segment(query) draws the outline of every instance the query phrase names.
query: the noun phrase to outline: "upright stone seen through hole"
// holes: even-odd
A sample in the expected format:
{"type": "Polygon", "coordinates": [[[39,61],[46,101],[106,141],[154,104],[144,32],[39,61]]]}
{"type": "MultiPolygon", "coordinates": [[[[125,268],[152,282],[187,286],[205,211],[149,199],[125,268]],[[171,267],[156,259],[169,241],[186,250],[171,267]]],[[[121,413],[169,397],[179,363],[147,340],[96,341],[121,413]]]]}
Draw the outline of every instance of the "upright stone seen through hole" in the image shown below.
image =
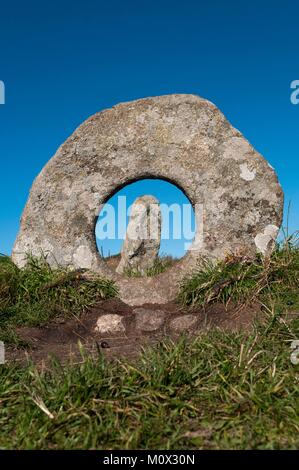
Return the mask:
{"type": "Polygon", "coordinates": [[[161,214],[159,202],[154,196],[146,195],[136,199],[132,207],[131,214],[124,243],[121,252],[121,259],[116,271],[120,274],[125,274],[131,271],[141,275],[146,275],[149,269],[153,268],[159,254],[161,235],[161,214]]]}
{"type": "Polygon", "coordinates": [[[145,178],[131,183],[123,187],[112,195],[105,203],[101,209],[95,229],[95,235],[100,257],[105,261],[108,268],[126,277],[155,276],[169,269],[183,257],[193,242],[196,231],[196,223],[194,210],[189,200],[179,187],[167,181],[156,178],[145,178]]]}

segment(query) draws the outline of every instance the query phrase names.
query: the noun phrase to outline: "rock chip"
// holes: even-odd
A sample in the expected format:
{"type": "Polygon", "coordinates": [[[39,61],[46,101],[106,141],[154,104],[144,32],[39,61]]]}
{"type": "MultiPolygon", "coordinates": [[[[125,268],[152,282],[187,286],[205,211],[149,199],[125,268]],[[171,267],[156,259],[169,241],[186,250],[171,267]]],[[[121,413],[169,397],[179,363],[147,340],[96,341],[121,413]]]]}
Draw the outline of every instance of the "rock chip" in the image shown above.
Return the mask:
{"type": "Polygon", "coordinates": [[[177,332],[181,332],[186,331],[194,327],[198,321],[198,317],[194,315],[190,314],[182,316],[181,316],[174,319],[170,322],[170,327],[173,331],[177,332]]]}
{"type": "Polygon", "coordinates": [[[156,331],[163,326],[166,315],[165,311],[159,310],[153,310],[145,308],[138,308],[133,310],[134,315],[135,313],[136,325],[136,329],[147,332],[156,331]]]}
{"type": "Polygon", "coordinates": [[[109,333],[124,333],[126,330],[125,326],[123,322],[123,318],[121,315],[115,314],[106,314],[99,317],[96,324],[95,331],[98,333],[104,334],[109,333]]]}

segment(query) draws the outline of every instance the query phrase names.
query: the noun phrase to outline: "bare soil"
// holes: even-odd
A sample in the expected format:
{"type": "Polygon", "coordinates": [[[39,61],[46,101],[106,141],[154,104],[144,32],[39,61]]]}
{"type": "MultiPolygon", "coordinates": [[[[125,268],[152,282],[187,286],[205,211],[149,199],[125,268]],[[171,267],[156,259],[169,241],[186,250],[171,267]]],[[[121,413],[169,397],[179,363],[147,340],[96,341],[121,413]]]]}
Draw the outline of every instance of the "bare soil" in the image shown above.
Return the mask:
{"type": "Polygon", "coordinates": [[[111,299],[100,302],[80,316],[67,319],[58,317],[55,321],[41,327],[21,327],[17,329],[18,336],[28,344],[28,348],[8,348],[6,355],[6,361],[12,361],[23,362],[29,359],[40,365],[48,362],[49,358],[54,356],[63,363],[69,361],[81,363],[84,359],[80,350],[79,343],[83,345],[86,354],[98,355],[103,353],[108,359],[120,357],[135,358],[145,346],[156,344],[169,337],[175,340],[182,334],[175,331],[171,328],[170,322],[175,318],[188,314],[198,316],[196,327],[192,326],[191,331],[187,329],[184,333],[191,337],[211,328],[218,328],[228,331],[242,330],[251,331],[254,320],[261,312],[259,305],[243,306],[230,306],[226,309],[223,304],[214,304],[205,310],[184,308],[173,302],[165,304],[145,304],[141,307],[150,310],[162,310],[166,314],[164,324],[154,332],[144,332],[136,329],[135,315],[134,310],[139,307],[132,307],[117,299],[111,299]],[[95,332],[96,323],[99,317],[108,314],[117,314],[122,316],[126,329],[125,333],[104,335],[95,332]]]}

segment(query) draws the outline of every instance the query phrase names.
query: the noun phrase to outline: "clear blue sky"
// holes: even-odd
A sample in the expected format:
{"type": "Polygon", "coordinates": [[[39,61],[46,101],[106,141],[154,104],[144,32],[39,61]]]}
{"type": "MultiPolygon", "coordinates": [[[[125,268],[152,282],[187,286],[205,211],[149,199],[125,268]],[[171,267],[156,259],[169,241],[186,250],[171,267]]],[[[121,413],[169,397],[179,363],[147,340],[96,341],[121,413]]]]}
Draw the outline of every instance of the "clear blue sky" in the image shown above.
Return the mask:
{"type": "Polygon", "coordinates": [[[212,1],[138,0],[80,1],[56,0],[45,2],[28,0],[0,3],[0,79],[6,84],[6,104],[0,106],[0,145],[1,173],[0,196],[0,252],[10,253],[18,228],[19,219],[33,179],[61,144],[84,119],[96,112],[120,102],[148,96],[172,93],[195,93],[212,101],[221,109],[234,126],[238,128],[277,170],[287,201],[292,200],[290,229],[299,229],[299,105],[295,106],[290,103],[290,82],[299,78],[299,4],[297,0],[220,0],[212,1]]]}

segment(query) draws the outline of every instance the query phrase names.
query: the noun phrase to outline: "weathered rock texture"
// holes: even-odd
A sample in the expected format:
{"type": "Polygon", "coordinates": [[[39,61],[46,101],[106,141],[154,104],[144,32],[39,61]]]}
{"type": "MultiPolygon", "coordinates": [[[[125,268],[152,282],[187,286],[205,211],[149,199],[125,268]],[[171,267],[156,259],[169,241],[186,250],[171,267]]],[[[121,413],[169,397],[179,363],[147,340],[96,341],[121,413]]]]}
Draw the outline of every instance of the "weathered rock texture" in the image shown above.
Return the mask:
{"type": "Polygon", "coordinates": [[[159,252],[161,236],[161,213],[158,200],[152,196],[146,195],[136,199],[132,206],[129,223],[127,229],[126,237],[121,252],[121,260],[116,270],[120,275],[132,270],[142,275],[146,275],[148,269],[152,268],[159,252]]]}
{"type": "Polygon", "coordinates": [[[140,307],[141,308],[135,308],[133,312],[135,315],[136,329],[141,331],[150,332],[155,331],[162,327],[164,323],[167,314],[163,311],[158,309],[154,310],[140,307]]]}
{"type": "Polygon", "coordinates": [[[180,333],[184,331],[191,330],[193,329],[198,321],[198,317],[195,315],[189,314],[187,315],[186,315],[174,318],[170,323],[170,329],[178,333],[180,333]]]}
{"type": "Polygon", "coordinates": [[[254,149],[238,130],[234,129],[215,105],[197,96],[189,95],[170,95],[139,100],[118,105],[95,115],[82,124],[60,148],[35,180],[21,222],[21,228],[13,252],[13,259],[19,265],[24,264],[24,254],[30,252],[34,255],[47,254],[50,262],[90,269],[116,279],[123,300],[133,305],[148,303],[162,303],[174,297],[177,291],[177,283],[191,270],[200,254],[215,258],[223,257],[228,252],[244,251],[251,256],[258,250],[266,254],[270,251],[282,220],[283,194],[274,170],[254,149]],[[116,190],[133,181],[149,177],[165,179],[175,184],[184,191],[193,205],[203,205],[203,234],[201,224],[197,223],[198,236],[188,253],[181,262],[160,275],[152,278],[128,279],[111,271],[97,252],[94,230],[96,218],[102,206],[116,190]]]}
{"type": "Polygon", "coordinates": [[[125,327],[123,321],[122,316],[117,314],[107,314],[99,317],[96,324],[95,331],[102,334],[109,333],[124,333],[125,331],[125,327]]]}

